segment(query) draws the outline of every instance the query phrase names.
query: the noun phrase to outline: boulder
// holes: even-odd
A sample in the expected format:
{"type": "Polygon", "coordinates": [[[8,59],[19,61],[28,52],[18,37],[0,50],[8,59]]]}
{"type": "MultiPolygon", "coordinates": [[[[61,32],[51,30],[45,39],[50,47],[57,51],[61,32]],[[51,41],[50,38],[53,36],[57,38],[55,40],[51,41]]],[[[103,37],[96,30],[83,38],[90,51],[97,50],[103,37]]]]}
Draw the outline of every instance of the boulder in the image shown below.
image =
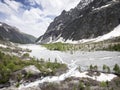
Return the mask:
{"type": "Polygon", "coordinates": [[[41,74],[40,70],[35,67],[34,65],[29,65],[31,66],[28,66],[22,69],[22,74],[26,74],[29,73],[33,75],[36,75],[41,74]]]}
{"type": "Polygon", "coordinates": [[[40,73],[42,72],[33,65],[29,65],[31,66],[28,66],[24,68],[21,70],[15,72],[11,75],[11,79],[10,80],[11,84],[15,84],[14,83],[22,81],[21,83],[24,82],[29,82],[34,81],[39,78],[40,78],[42,74],[40,73]]]}

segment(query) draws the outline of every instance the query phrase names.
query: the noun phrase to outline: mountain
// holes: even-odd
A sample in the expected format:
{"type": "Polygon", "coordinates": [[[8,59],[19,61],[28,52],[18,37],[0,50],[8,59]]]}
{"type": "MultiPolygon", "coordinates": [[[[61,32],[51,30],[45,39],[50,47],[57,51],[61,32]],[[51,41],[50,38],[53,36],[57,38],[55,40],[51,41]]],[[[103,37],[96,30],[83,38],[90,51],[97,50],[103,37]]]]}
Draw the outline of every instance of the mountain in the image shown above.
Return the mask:
{"type": "Polygon", "coordinates": [[[21,32],[15,27],[14,27],[2,22],[0,22],[0,38],[1,40],[5,40],[17,43],[27,44],[30,43],[34,43],[36,39],[34,36],[26,34],[21,32]]]}
{"type": "Polygon", "coordinates": [[[68,40],[75,41],[81,40],[84,39],[91,39],[96,38],[99,36],[105,35],[106,34],[110,32],[116,27],[120,24],[120,1],[118,0],[81,0],[79,4],[73,9],[72,9],[69,11],[65,11],[65,10],[57,17],[54,20],[49,26],[46,32],[36,40],[36,42],[41,43],[46,43],[60,41],[64,41],[64,42],[68,40]]]}

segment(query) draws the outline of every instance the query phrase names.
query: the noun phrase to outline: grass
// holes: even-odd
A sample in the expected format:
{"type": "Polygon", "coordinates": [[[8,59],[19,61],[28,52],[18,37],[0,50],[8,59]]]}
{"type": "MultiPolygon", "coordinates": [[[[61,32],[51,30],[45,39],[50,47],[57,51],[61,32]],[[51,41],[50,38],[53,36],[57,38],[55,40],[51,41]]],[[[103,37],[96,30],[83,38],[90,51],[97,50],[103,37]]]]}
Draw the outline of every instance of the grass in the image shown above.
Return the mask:
{"type": "Polygon", "coordinates": [[[120,51],[120,44],[119,43],[115,44],[117,43],[107,43],[103,42],[93,43],[87,43],[75,44],[71,44],[58,42],[58,43],[43,44],[41,45],[43,46],[50,50],[66,51],[72,51],[71,53],[73,53],[73,51],[77,51],[77,50],[86,51],[91,51],[94,50],[92,51],[98,50],[96,51],[100,50],[115,51],[120,51]]]}
{"type": "Polygon", "coordinates": [[[72,54],[74,52],[72,51],[82,50],[83,49],[85,45],[83,44],[75,44],[63,43],[59,42],[57,43],[53,43],[47,44],[43,44],[41,45],[45,47],[50,50],[64,51],[71,51],[72,54]]]}
{"type": "Polygon", "coordinates": [[[53,43],[47,44],[43,44],[43,46],[50,50],[56,50],[61,51],[65,51],[69,50],[72,46],[71,44],[66,44],[59,42],[57,43],[53,43]]]}

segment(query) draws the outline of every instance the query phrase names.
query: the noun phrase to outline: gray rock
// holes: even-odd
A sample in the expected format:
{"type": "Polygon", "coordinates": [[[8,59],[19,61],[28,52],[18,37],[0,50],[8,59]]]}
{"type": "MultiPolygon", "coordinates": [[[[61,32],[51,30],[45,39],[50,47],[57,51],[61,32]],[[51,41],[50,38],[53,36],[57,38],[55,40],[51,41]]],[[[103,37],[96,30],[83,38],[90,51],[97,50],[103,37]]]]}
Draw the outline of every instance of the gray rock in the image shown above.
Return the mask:
{"type": "Polygon", "coordinates": [[[41,74],[40,70],[35,67],[34,65],[29,65],[31,66],[28,66],[23,69],[22,70],[23,73],[30,73],[34,75],[41,74]]]}
{"type": "Polygon", "coordinates": [[[31,66],[28,66],[24,68],[21,70],[17,71],[13,73],[10,79],[10,81],[12,85],[16,84],[16,82],[20,82],[21,80],[21,83],[25,82],[29,82],[34,81],[39,78],[42,76],[40,75],[42,75],[40,70],[35,67],[34,65],[29,65],[31,66]]]}
{"type": "Polygon", "coordinates": [[[37,86],[36,86],[25,88],[20,89],[13,86],[6,88],[4,88],[0,89],[1,90],[42,90],[37,86]]]}
{"type": "Polygon", "coordinates": [[[50,41],[50,40],[55,41],[59,39],[61,37],[65,40],[72,39],[70,40],[75,40],[88,39],[97,37],[105,34],[108,33],[113,30],[116,26],[120,24],[120,1],[106,0],[81,0],[79,4],[73,9],[72,9],[69,11],[68,12],[64,10],[61,14],[60,16],[56,17],[52,23],[49,26],[47,30],[44,35],[40,36],[37,40],[37,42],[42,43],[46,43],[50,41]]]}

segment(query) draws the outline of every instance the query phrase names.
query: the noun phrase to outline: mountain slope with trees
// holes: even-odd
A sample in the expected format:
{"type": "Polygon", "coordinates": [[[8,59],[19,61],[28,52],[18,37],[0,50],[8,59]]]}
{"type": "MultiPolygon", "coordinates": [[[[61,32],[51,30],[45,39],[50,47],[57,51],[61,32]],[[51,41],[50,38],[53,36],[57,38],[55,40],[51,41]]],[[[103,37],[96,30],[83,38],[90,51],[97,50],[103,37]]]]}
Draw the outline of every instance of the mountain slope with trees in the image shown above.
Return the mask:
{"type": "Polygon", "coordinates": [[[34,43],[36,39],[34,36],[26,34],[21,32],[15,27],[9,25],[5,23],[0,22],[0,39],[6,41],[11,41],[12,42],[25,44],[30,43],[34,43]]]}

